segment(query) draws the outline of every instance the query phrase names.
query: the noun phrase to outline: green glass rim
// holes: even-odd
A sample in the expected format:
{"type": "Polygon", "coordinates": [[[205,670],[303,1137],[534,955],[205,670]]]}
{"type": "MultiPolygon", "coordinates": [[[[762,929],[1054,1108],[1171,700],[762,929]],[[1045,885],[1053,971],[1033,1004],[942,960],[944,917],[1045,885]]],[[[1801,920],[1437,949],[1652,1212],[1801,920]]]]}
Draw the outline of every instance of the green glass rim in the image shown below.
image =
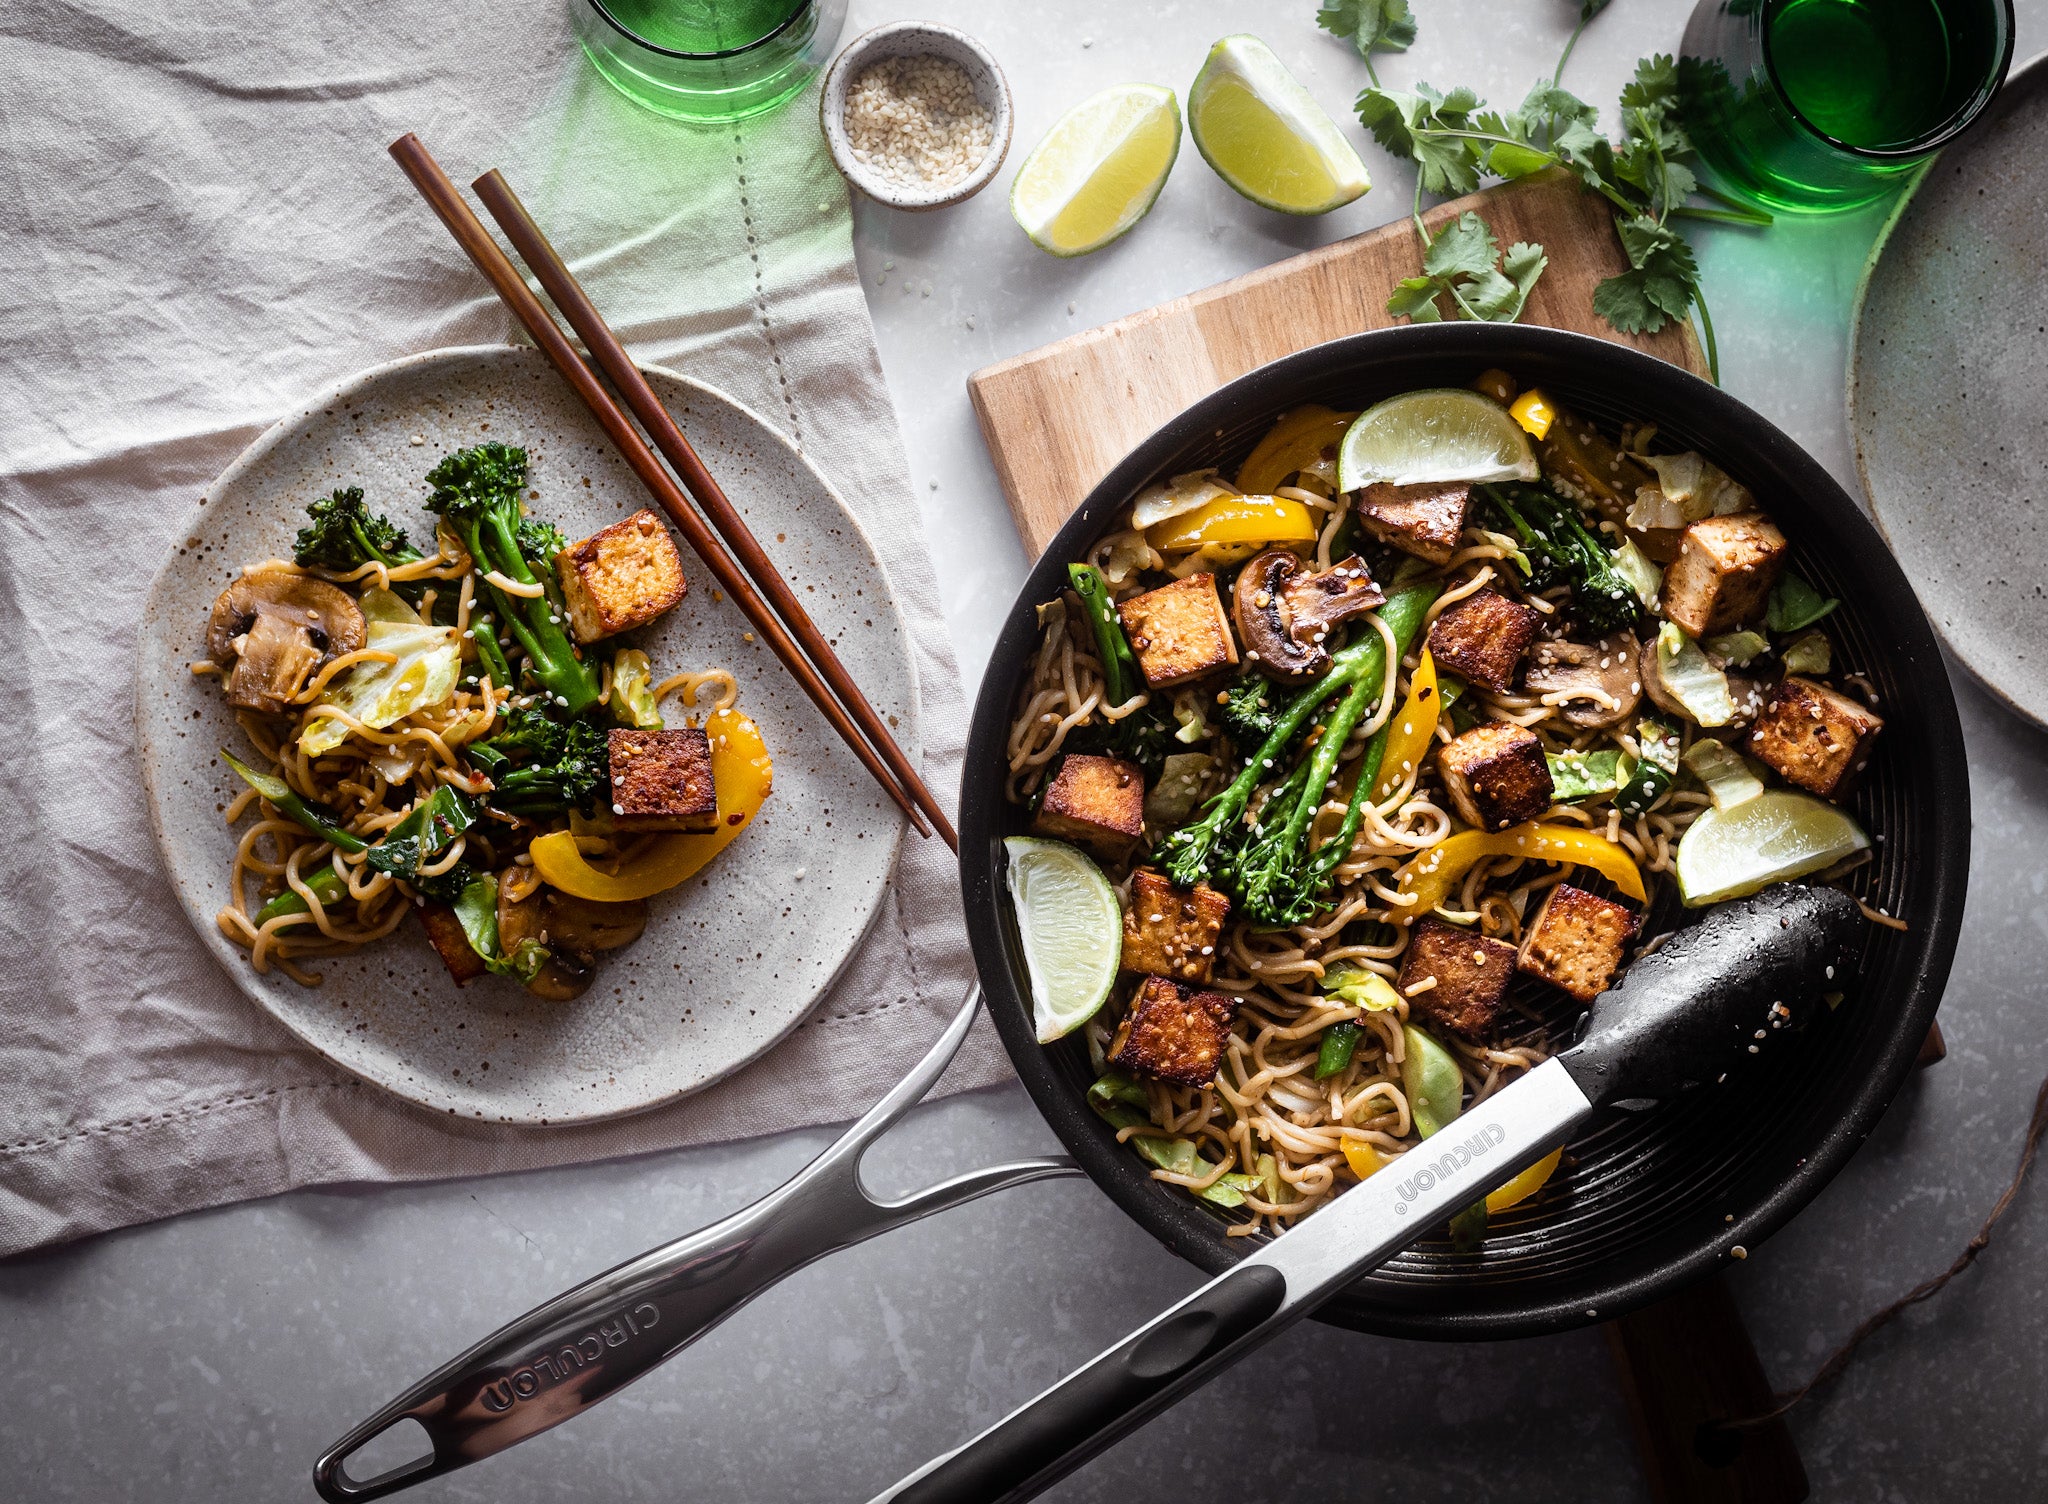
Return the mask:
{"type": "Polygon", "coordinates": [[[1799,109],[1779,82],[1771,41],[1770,14],[1792,0],[1762,0],[1758,16],[1764,66],[1775,96],[1802,129],[1833,148],[1873,163],[1907,164],[1940,150],[1975,122],[1998,92],[2008,75],[2015,46],[2016,18],[2013,0],[2000,0],[1996,8],[2002,33],[1998,62],[1990,77],[1936,130],[1910,144],[1890,147],[1864,147],[1842,140],[1819,127],[1799,109]]]}
{"type": "MultiPolygon", "coordinates": [[[[643,50],[663,57],[691,62],[714,62],[741,57],[774,41],[793,27],[806,13],[815,9],[819,0],[800,0],[788,16],[771,31],[741,46],[710,53],[687,52],[665,47],[646,38],[619,20],[602,0],[587,0],[590,9],[622,37],[643,50]]],[[[2006,1],[2010,14],[2010,0],[2006,1]]]]}

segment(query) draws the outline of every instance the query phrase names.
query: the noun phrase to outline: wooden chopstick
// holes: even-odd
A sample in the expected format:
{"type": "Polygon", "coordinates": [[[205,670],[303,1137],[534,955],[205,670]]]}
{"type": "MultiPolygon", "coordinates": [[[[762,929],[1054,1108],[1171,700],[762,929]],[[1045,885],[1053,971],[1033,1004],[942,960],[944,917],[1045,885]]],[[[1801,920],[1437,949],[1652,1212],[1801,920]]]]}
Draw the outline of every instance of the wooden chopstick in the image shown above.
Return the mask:
{"type": "Polygon", "coordinates": [[[457,242],[592,413],[627,462],[831,724],[922,835],[931,835],[932,827],[765,602],[688,503],[674,479],[574,349],[436,161],[413,133],[406,133],[388,150],[457,242]]]}
{"type": "Polygon", "coordinates": [[[941,807],[826,639],[624,347],[499,170],[493,170],[474,180],[471,187],[583,342],[709,522],[786,625],[863,732],[950,847],[957,849],[957,838],[941,807]]]}

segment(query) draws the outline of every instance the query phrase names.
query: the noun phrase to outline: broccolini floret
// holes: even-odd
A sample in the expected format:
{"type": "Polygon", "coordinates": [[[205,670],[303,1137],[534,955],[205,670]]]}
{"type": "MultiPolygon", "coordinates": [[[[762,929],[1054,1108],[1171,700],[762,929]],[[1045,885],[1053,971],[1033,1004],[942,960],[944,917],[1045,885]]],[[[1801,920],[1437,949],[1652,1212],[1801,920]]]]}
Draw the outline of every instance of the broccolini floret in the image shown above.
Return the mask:
{"type": "Polygon", "coordinates": [[[606,732],[584,720],[559,721],[531,707],[514,707],[508,711],[495,735],[466,748],[468,759],[491,777],[494,787],[485,797],[490,806],[508,814],[533,815],[591,806],[608,784],[609,756],[606,732]]]}
{"type": "Polygon", "coordinates": [[[1578,614],[1595,630],[1602,633],[1633,627],[1644,615],[1643,603],[1630,582],[1615,569],[1613,554],[1587,526],[1574,505],[1537,486],[1481,486],[1480,490],[1516,535],[1527,564],[1528,581],[1541,590],[1567,584],[1578,614]]]}
{"type": "Polygon", "coordinates": [[[311,503],[307,508],[308,525],[296,534],[293,558],[299,566],[347,574],[371,561],[393,568],[424,557],[411,543],[404,530],[367,507],[361,487],[348,487],[311,503]]]}
{"type": "Polygon", "coordinates": [[[434,488],[425,505],[446,519],[470,552],[480,573],[495,572],[519,585],[544,587],[541,596],[514,595],[485,580],[482,584],[497,617],[508,627],[526,656],[528,674],[557,705],[573,717],[597,702],[600,694],[599,676],[579,658],[566,630],[566,617],[552,580],[551,557],[538,552],[562,535],[540,525],[526,525],[521,513],[521,494],[526,483],[527,461],[525,450],[491,442],[446,456],[426,478],[434,488]]]}

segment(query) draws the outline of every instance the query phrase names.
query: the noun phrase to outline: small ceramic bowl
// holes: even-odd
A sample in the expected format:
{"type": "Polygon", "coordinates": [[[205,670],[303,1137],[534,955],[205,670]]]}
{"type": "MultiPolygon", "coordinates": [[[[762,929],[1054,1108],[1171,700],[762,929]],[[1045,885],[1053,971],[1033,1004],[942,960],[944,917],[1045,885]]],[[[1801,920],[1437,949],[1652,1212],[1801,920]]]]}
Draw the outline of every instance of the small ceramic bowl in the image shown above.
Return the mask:
{"type": "Polygon", "coordinates": [[[834,163],[849,182],[875,201],[894,208],[917,211],[939,208],[971,198],[991,181],[1006,156],[1012,132],[1011,98],[1008,83],[993,56],[977,41],[956,29],[935,23],[907,21],[882,25],[859,36],[841,52],[826,74],[820,105],[821,123],[834,163]],[[992,115],[992,140],[984,157],[971,173],[950,183],[926,187],[893,183],[862,163],[855,154],[845,128],[846,101],[851,84],[872,65],[893,57],[933,56],[957,63],[966,73],[980,102],[992,115]]]}

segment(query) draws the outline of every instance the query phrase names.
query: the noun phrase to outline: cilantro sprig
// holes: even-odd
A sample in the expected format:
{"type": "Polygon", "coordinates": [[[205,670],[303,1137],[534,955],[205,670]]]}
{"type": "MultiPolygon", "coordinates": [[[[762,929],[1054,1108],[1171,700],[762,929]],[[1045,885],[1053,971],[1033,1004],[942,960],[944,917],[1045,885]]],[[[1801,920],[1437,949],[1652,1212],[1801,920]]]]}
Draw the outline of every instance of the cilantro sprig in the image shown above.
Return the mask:
{"type": "Polygon", "coordinates": [[[1467,87],[1441,92],[1422,82],[1407,91],[1381,87],[1370,60],[1373,53],[1406,50],[1417,31],[1405,0],[1325,0],[1318,23],[1350,39],[1366,59],[1370,84],[1355,102],[1360,122],[1390,154],[1409,160],[1417,170],[1413,221],[1423,252],[1423,275],[1397,283],[1387,309],[1416,321],[1440,320],[1446,298],[1460,317],[1508,322],[1518,317],[1547,261],[1542,247],[1519,242],[1502,255],[1489,228],[1470,210],[1432,235],[1420,215],[1423,193],[1443,197],[1471,193],[1489,179],[1507,181],[1562,168],[1611,204],[1629,269],[1595,288],[1594,309],[1623,333],[1653,333],[1696,310],[1711,373],[1718,380],[1718,350],[1693,248],[1674,222],[1696,219],[1763,227],[1773,219],[1699,182],[1692,168],[1694,149],[1680,115],[1677,65],[1667,54],[1642,59],[1619,97],[1620,141],[1603,134],[1599,111],[1561,86],[1562,71],[1581,33],[1609,0],[1582,0],[1579,19],[1550,79],[1537,82],[1516,110],[1496,112],[1467,87]],[[1719,207],[1694,205],[1695,194],[1713,200],[1719,207]]]}
{"type": "Polygon", "coordinates": [[[1518,241],[1502,253],[1492,231],[1477,214],[1468,210],[1433,236],[1424,233],[1423,275],[1399,281],[1388,305],[1389,312],[1408,316],[1414,323],[1441,321],[1440,297],[1449,297],[1463,318],[1496,322],[1515,322],[1549,259],[1540,245],[1518,241]]]}

